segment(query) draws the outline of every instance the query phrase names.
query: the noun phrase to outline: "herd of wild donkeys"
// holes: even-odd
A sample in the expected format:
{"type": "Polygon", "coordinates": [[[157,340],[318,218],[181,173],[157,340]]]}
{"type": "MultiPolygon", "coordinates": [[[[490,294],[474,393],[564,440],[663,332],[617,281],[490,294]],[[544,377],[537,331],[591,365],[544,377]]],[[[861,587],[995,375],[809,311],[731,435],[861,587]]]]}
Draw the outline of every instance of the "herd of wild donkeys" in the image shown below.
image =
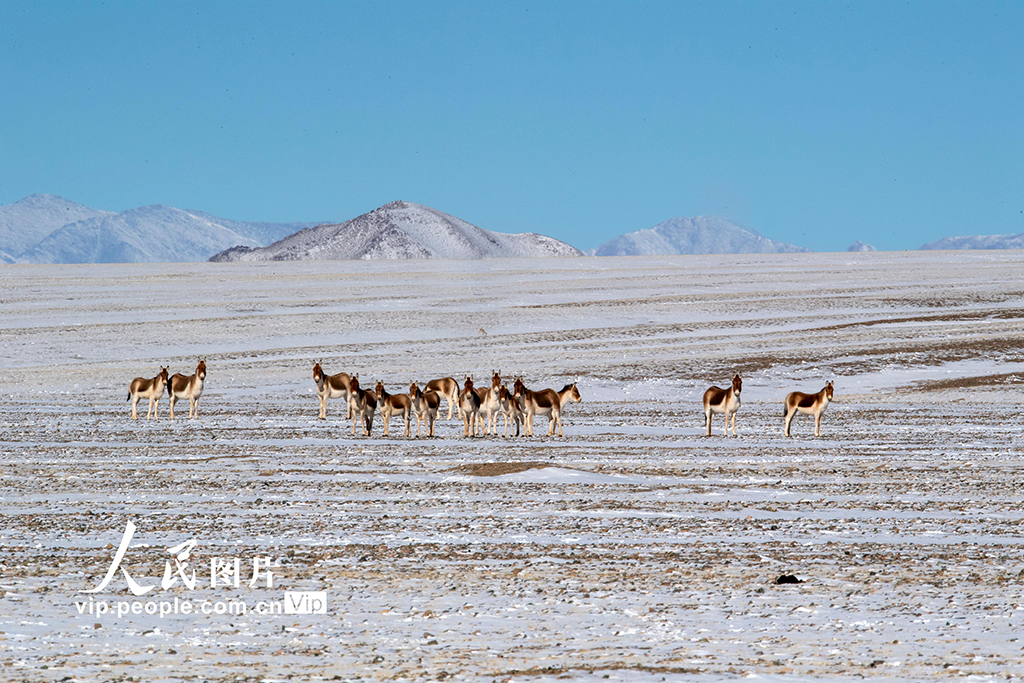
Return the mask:
{"type": "MultiPolygon", "coordinates": [[[[375,413],[379,410],[384,422],[384,436],[388,436],[390,420],[393,415],[400,415],[404,422],[404,436],[411,436],[410,415],[416,419],[417,437],[421,437],[421,429],[430,437],[435,436],[435,424],[442,397],[447,401],[449,421],[455,408],[464,424],[463,436],[497,434],[499,416],[504,418],[504,437],[512,428],[519,437],[521,424],[525,436],[533,436],[533,417],[546,415],[549,420],[547,436],[562,435],[561,413],[568,403],[583,400],[575,383],[568,384],[560,391],[549,389],[533,391],[525,387],[522,377],[516,377],[511,392],[503,382],[499,370],[493,373],[491,387],[475,388],[471,377],[467,377],[461,390],[455,379],[449,377],[432,380],[421,390],[416,382],[411,383],[408,394],[389,394],[379,380],[373,392],[361,389],[357,374],[340,373],[328,376],[323,373],[320,362],[314,362],[313,375],[319,400],[319,418],[325,419],[328,399],[344,398],[347,405],[347,418],[353,420],[352,433],[353,437],[359,424],[363,436],[370,436],[375,413]]],[[[152,379],[136,378],[130,383],[128,399],[132,402],[132,419],[138,419],[137,405],[141,399],[149,399],[147,418],[158,418],[158,405],[165,389],[170,397],[170,417],[174,420],[174,405],[180,399],[188,398],[190,403],[189,418],[196,417],[206,375],[206,359],[199,359],[195,374],[188,376],[178,374],[168,377],[168,367],[152,379]]],[[[712,414],[725,414],[724,435],[728,435],[731,417],[732,433],[736,437],[736,415],[741,403],[742,379],[737,373],[729,390],[713,386],[705,391],[703,398],[706,433],[710,437],[712,414]]],[[[785,433],[789,437],[792,418],[799,413],[812,415],[815,420],[815,436],[820,436],[822,416],[833,396],[833,384],[830,380],[816,395],[793,391],[786,396],[784,409],[785,433]]]]}

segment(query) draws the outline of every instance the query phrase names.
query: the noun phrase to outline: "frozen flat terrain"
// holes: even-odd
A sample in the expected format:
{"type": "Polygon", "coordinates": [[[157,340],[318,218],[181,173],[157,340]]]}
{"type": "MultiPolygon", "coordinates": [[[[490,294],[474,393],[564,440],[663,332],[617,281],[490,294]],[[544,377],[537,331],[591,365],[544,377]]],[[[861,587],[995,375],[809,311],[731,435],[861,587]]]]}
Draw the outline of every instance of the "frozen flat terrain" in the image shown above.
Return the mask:
{"type": "Polygon", "coordinates": [[[1024,251],[807,254],[459,261],[0,266],[0,680],[469,680],[556,681],[952,679],[992,680],[1024,677],[1024,427],[1024,251]],[[393,438],[353,438],[339,400],[320,421],[310,370],[315,359],[329,372],[358,372],[364,386],[380,378],[393,393],[444,374],[485,384],[493,369],[540,389],[577,381],[584,401],[566,408],[563,438],[464,438],[456,420],[440,422],[436,440],[393,438]],[[200,355],[210,370],[196,420],[181,401],[171,422],[164,396],[157,421],[131,421],[126,389],[133,377],[193,371],[200,355]],[[737,438],[703,436],[702,392],[711,384],[726,386],[736,370],[745,377],[737,438]],[[795,419],[793,439],[782,436],[782,400],[789,390],[815,391],[834,379],[837,393],[816,439],[809,416],[795,419]],[[284,600],[284,591],[325,591],[327,614],[257,614],[255,604],[284,600]],[[135,599],[120,572],[97,593],[129,521],[138,526],[120,566],[153,591],[135,599]],[[175,601],[201,605],[247,604],[247,614],[145,614],[146,607],[175,601]],[[213,558],[240,559],[240,586],[210,585],[213,558]],[[160,579],[176,559],[168,549],[193,540],[188,566],[165,591],[160,579]],[[269,557],[275,585],[248,586],[253,557],[269,557]],[[98,614],[100,604],[140,605],[141,614],[98,614]],[[797,575],[800,584],[774,585],[781,574],[797,575]],[[181,585],[198,568],[195,589],[181,585]]]}

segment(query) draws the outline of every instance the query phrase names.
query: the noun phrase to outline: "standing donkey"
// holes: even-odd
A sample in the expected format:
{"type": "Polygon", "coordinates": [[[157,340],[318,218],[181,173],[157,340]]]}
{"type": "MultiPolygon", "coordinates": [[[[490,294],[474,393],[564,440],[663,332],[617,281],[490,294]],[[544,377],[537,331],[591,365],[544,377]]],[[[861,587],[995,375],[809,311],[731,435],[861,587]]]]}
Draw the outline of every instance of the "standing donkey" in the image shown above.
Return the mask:
{"type": "Polygon", "coordinates": [[[350,378],[349,406],[353,421],[352,433],[355,437],[357,421],[362,423],[362,436],[371,436],[373,419],[377,404],[376,398],[373,393],[359,388],[358,373],[350,378]]]}
{"type": "Polygon", "coordinates": [[[313,378],[315,383],[319,401],[319,419],[326,419],[326,408],[328,399],[344,398],[347,406],[346,419],[352,419],[351,406],[349,399],[351,377],[346,373],[342,372],[328,377],[323,373],[320,362],[315,362],[313,368],[313,378]]]}
{"type": "Polygon", "coordinates": [[[465,386],[459,397],[459,405],[461,414],[464,424],[464,436],[472,437],[476,435],[476,428],[481,401],[479,394],[475,391],[472,378],[468,376],[465,381],[465,386]]]}
{"type": "Polygon", "coordinates": [[[808,394],[800,392],[792,392],[787,395],[784,408],[785,428],[785,436],[791,436],[790,428],[793,417],[798,413],[813,415],[815,419],[815,436],[821,437],[821,422],[823,414],[833,397],[834,391],[833,381],[828,381],[823,389],[815,394],[808,394]]]}
{"type": "Polygon", "coordinates": [[[200,358],[195,373],[190,376],[185,376],[179,373],[174,374],[170,379],[167,385],[170,407],[170,418],[174,420],[174,406],[179,399],[189,398],[189,418],[198,418],[198,402],[204,388],[204,381],[207,373],[205,359],[200,358]]]}
{"type": "Polygon", "coordinates": [[[440,404],[440,395],[434,391],[421,392],[416,382],[411,382],[409,394],[417,424],[417,438],[420,437],[421,423],[426,427],[427,436],[431,437],[435,436],[435,427],[438,409],[440,404]]]}
{"type": "Polygon", "coordinates": [[[479,414],[477,420],[477,433],[490,434],[496,434],[498,413],[500,412],[499,391],[501,384],[500,370],[492,373],[492,386],[488,388],[480,388],[475,390],[480,400],[479,414]]]}
{"type": "Polygon", "coordinates": [[[736,414],[741,404],[740,396],[742,388],[742,381],[740,375],[736,374],[733,379],[730,389],[726,390],[713,386],[707,389],[703,396],[703,402],[706,426],[706,435],[711,437],[712,427],[712,415],[725,413],[725,423],[723,435],[728,437],[730,414],[732,419],[732,434],[736,437],[736,430],[735,426],[736,414]]]}
{"type": "Polygon", "coordinates": [[[433,391],[444,397],[448,404],[448,412],[447,419],[451,421],[453,409],[458,409],[461,420],[461,407],[459,404],[459,386],[456,380],[450,377],[446,377],[429,381],[424,388],[424,392],[429,392],[433,391]]]}
{"type": "Polygon", "coordinates": [[[552,436],[557,428],[558,436],[563,436],[562,429],[561,412],[569,402],[581,402],[581,395],[575,383],[567,384],[562,390],[557,392],[552,389],[546,389],[538,391],[530,391],[522,382],[522,378],[516,378],[514,398],[518,401],[525,416],[524,421],[524,431],[526,436],[533,436],[533,419],[535,415],[546,415],[549,419],[549,425],[547,436],[552,436]]]}
{"type": "Polygon", "coordinates": [[[504,436],[507,438],[510,430],[510,423],[514,425],[516,438],[520,435],[520,428],[523,414],[518,401],[514,399],[512,391],[511,393],[506,385],[500,385],[498,395],[501,414],[504,418],[504,436]]]}
{"type": "Polygon", "coordinates": [[[137,406],[140,400],[144,398],[149,399],[149,410],[147,414],[147,419],[158,419],[158,404],[168,380],[168,368],[162,367],[160,373],[152,379],[136,378],[130,383],[128,398],[132,403],[132,419],[138,419],[137,406]]]}
{"type": "Polygon", "coordinates": [[[396,413],[401,414],[404,421],[404,436],[410,437],[410,413],[412,409],[412,403],[409,395],[404,394],[392,395],[387,392],[382,382],[378,381],[375,387],[375,391],[384,427],[384,437],[389,436],[389,425],[391,416],[396,413]]]}

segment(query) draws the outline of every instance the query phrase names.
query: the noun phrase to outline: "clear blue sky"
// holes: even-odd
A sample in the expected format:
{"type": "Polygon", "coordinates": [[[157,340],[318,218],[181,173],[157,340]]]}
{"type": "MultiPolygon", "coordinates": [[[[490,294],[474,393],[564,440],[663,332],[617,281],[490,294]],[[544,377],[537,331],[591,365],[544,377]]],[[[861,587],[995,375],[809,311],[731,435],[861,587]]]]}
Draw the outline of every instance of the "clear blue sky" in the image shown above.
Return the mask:
{"type": "Polygon", "coordinates": [[[36,192],[57,194],[89,206],[118,211],[154,203],[196,209],[238,220],[295,221],[346,220],[396,198],[426,204],[491,230],[543,232],[585,249],[676,216],[725,215],[771,237],[820,251],[843,250],[857,238],[883,249],[907,249],[944,236],[1024,232],[1024,2],[554,2],[25,2],[6,0],[0,4],[0,205],[36,192]]]}

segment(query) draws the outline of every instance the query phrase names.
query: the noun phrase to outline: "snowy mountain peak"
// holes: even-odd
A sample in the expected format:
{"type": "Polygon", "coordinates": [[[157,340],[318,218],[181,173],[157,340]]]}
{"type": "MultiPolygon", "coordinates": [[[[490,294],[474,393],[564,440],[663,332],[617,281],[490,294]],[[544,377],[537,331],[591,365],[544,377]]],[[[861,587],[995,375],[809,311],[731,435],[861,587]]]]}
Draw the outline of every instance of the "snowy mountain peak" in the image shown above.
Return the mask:
{"type": "Polygon", "coordinates": [[[161,205],[144,206],[117,213],[92,209],[55,195],[33,194],[7,206],[0,206],[0,262],[55,263],[201,261],[232,244],[265,245],[308,224],[250,223],[217,218],[208,214],[161,205]]]}
{"type": "Polygon", "coordinates": [[[13,203],[13,206],[30,207],[39,207],[55,205],[68,206],[82,206],[57,195],[39,193],[35,193],[13,203]]]}
{"type": "Polygon", "coordinates": [[[699,216],[693,218],[681,217],[670,219],[651,228],[622,235],[602,245],[595,250],[596,256],[681,254],[756,253],[783,253],[806,252],[804,248],[776,241],[764,237],[754,231],[717,216],[699,216]]]}
{"type": "Polygon", "coordinates": [[[110,212],[92,209],[56,195],[44,194],[32,194],[10,205],[0,206],[0,252],[5,252],[8,256],[6,260],[17,260],[20,254],[56,230],[67,224],[87,219],[110,215],[110,212]]]}
{"type": "Polygon", "coordinates": [[[300,231],[262,249],[233,248],[212,257],[212,261],[395,259],[468,259],[505,257],[580,256],[582,252],[563,242],[533,233],[508,234],[488,231],[430,207],[404,201],[394,201],[343,223],[322,225],[300,231]]]}
{"type": "Polygon", "coordinates": [[[982,235],[949,237],[928,243],[918,248],[922,250],[964,250],[997,249],[1024,249],[1024,233],[1009,235],[982,235]]]}

